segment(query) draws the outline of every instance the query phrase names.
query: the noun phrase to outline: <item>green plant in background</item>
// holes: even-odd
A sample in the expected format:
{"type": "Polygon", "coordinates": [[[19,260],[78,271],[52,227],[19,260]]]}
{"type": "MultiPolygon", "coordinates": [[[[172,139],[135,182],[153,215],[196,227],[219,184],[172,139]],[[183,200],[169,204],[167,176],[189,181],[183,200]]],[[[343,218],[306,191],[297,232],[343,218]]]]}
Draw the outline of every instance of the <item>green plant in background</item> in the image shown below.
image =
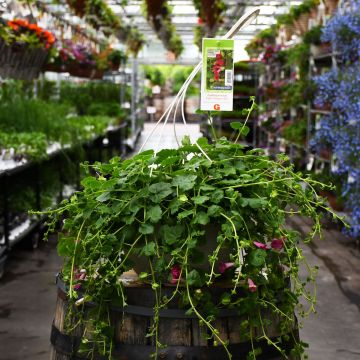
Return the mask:
{"type": "MultiPolygon", "coordinates": [[[[25,133],[17,132],[6,132],[0,131],[0,150],[5,150],[9,151],[10,149],[14,149],[14,157],[19,160],[22,158],[35,161],[39,160],[47,156],[47,152],[46,152],[48,144],[45,134],[38,132],[29,132],[25,133]]],[[[10,154],[4,154],[3,159],[8,156],[10,160],[10,154]]]]}
{"type": "Polygon", "coordinates": [[[303,39],[304,43],[306,44],[321,45],[322,41],[321,42],[322,28],[324,28],[320,25],[314,27],[310,30],[304,34],[303,39]]]}
{"type": "Polygon", "coordinates": [[[301,80],[290,83],[283,86],[280,90],[281,98],[281,102],[280,107],[283,112],[289,111],[292,108],[296,108],[300,105],[306,105],[307,102],[313,100],[315,91],[315,85],[313,81],[306,78],[301,80]]]}
{"type": "MultiPolygon", "coordinates": [[[[250,341],[253,347],[248,356],[253,359],[262,352],[257,346],[257,339],[265,340],[285,356],[281,341],[273,342],[266,330],[271,318],[279,318],[282,334],[288,333],[290,337],[295,326],[294,312],[297,307],[301,316],[313,311],[315,299],[306,286],[307,281],[314,281],[314,269],[307,264],[298,242],[298,234],[285,226],[286,216],[297,213],[311,218],[315,224],[305,240],[309,241],[321,231],[319,209],[329,210],[314,189],[322,184],[294,172],[285,155],[280,155],[273,161],[259,149],[246,151],[242,145],[230,142],[223,137],[212,144],[202,137],[195,146],[186,138],[178,149],[163,150],[156,154],[151,149],[122,162],[116,157],[107,164],[96,164],[86,169],[96,171],[97,177],[89,176],[82,181],[83,189],[52,213],[51,230],[60,218],[66,217],[58,246],[58,252],[65,260],[61,278],[69,285],[69,299],[73,305],[81,298],[81,307],[88,302],[95,304],[92,320],[78,314],[78,323],[85,326],[83,344],[88,351],[98,352],[111,358],[113,346],[113,332],[108,315],[111,302],[126,307],[126,285],[119,276],[134,268],[143,283],[151,286],[156,298],[153,323],[147,336],[153,337],[157,349],[162,346],[158,340],[159,311],[178,295],[181,300],[179,306],[196,315],[206,329],[207,337],[225,348],[229,359],[232,358],[227,342],[223,340],[214,322],[219,309],[232,308],[246,319],[241,325],[242,335],[250,341]],[[226,282],[219,269],[222,262],[231,262],[229,273],[230,279],[219,302],[214,302],[209,291],[214,284],[226,282]],[[299,278],[299,266],[304,261],[309,272],[306,282],[299,278]],[[162,296],[162,288],[169,283],[173,283],[172,294],[167,297],[162,296]],[[77,268],[86,272],[86,280],[78,279],[77,268]],[[308,309],[299,301],[302,297],[310,303],[308,309]],[[265,310],[271,317],[262,318],[265,310]]],[[[294,348],[290,354],[296,356],[304,352],[304,344],[294,337],[294,348]]],[[[232,123],[233,129],[237,129],[239,138],[247,130],[246,123],[232,123]]]]}
{"type": "Polygon", "coordinates": [[[286,128],[282,130],[282,137],[287,140],[294,143],[300,144],[304,144],[306,140],[307,128],[307,123],[306,119],[301,119],[295,121],[288,126],[286,128]]]}
{"type": "Polygon", "coordinates": [[[175,56],[176,59],[180,56],[184,49],[183,43],[180,35],[176,32],[176,28],[172,22],[172,7],[167,0],[161,0],[155,3],[149,0],[144,0],[142,3],[142,11],[145,17],[149,22],[158,37],[162,42],[164,46],[167,50],[172,52],[175,56]]]}
{"type": "MultiPolygon", "coordinates": [[[[188,77],[192,71],[192,66],[171,65],[158,66],[143,66],[145,77],[151,81],[152,85],[164,86],[166,82],[166,79],[170,79],[171,91],[172,94],[177,94],[181,87],[188,77]]],[[[187,94],[191,96],[192,95],[197,95],[199,92],[198,86],[191,84],[188,89],[187,94]]],[[[198,75],[193,82],[198,83],[200,80],[200,75],[198,75]]]]}
{"type": "Polygon", "coordinates": [[[307,78],[308,75],[309,65],[310,47],[309,44],[305,43],[300,43],[286,50],[287,56],[287,62],[290,66],[293,65],[297,65],[299,69],[299,75],[300,79],[307,78]]]}
{"type": "Polygon", "coordinates": [[[40,132],[44,133],[49,141],[58,139],[62,131],[66,132],[65,119],[71,109],[68,105],[64,104],[49,103],[41,100],[29,99],[21,99],[13,101],[0,103],[0,129],[7,132],[13,131],[16,132],[40,132]]]}
{"type": "MultiPolygon", "coordinates": [[[[113,110],[116,106],[115,104],[119,104],[120,98],[120,85],[109,82],[89,82],[82,84],[74,84],[67,82],[62,82],[60,89],[60,101],[69,104],[74,107],[79,115],[93,114],[93,104],[95,103],[100,106],[102,106],[104,113],[96,113],[95,115],[105,115],[116,114],[113,110]],[[111,111],[107,108],[112,107],[111,111]]],[[[118,108],[119,112],[116,116],[123,116],[123,112],[118,108]]]]}
{"type": "Polygon", "coordinates": [[[278,16],[277,17],[277,27],[279,27],[281,25],[292,25],[294,20],[294,19],[292,14],[282,14],[278,16]]]}
{"type": "Polygon", "coordinates": [[[150,80],[152,85],[163,86],[165,85],[166,76],[165,75],[165,71],[163,71],[163,67],[146,65],[144,66],[143,67],[144,73],[146,78],[150,80]]]}

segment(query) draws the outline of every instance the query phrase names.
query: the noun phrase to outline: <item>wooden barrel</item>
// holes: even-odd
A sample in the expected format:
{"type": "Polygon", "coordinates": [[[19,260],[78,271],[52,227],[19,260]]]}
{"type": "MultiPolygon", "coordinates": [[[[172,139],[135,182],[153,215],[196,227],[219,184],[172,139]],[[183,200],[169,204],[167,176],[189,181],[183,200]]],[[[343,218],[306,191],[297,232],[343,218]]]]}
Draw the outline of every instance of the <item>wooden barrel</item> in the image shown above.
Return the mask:
{"type": "MultiPolygon", "coordinates": [[[[151,359],[150,355],[155,352],[154,339],[145,336],[152,323],[153,315],[154,294],[151,288],[145,287],[126,288],[128,306],[124,308],[112,307],[111,315],[115,336],[115,349],[112,357],[117,360],[147,360],[151,359]]],[[[214,346],[213,340],[206,340],[203,334],[207,332],[195,316],[186,315],[184,310],[169,306],[171,308],[160,310],[159,331],[159,339],[162,344],[167,344],[166,348],[158,350],[158,359],[209,360],[227,360],[228,356],[222,346],[214,346]]],[[[51,337],[52,351],[50,360],[73,360],[88,359],[77,353],[81,340],[81,328],[70,336],[64,333],[64,324],[68,306],[66,292],[61,281],[58,285],[58,294],[54,321],[52,326],[51,337]]],[[[245,319],[237,316],[234,310],[223,309],[213,325],[219,330],[221,339],[229,343],[228,348],[233,355],[233,360],[244,360],[252,348],[250,341],[241,335],[240,324],[245,319]]],[[[257,360],[277,360],[284,359],[275,348],[264,341],[258,341],[253,343],[256,348],[262,347],[262,354],[257,356],[257,360]]],[[[278,329],[278,319],[268,316],[272,323],[267,329],[267,335],[276,342],[281,335],[278,329]]],[[[285,340],[283,336],[283,348],[289,353],[294,344],[292,340],[285,340]]],[[[215,288],[213,296],[219,299],[225,288],[215,288]]],[[[97,356],[91,359],[104,360],[108,358],[97,356]]],[[[294,333],[298,334],[295,328],[293,334],[288,338],[293,339],[294,333]]],[[[288,359],[296,359],[289,356],[288,359]]]]}

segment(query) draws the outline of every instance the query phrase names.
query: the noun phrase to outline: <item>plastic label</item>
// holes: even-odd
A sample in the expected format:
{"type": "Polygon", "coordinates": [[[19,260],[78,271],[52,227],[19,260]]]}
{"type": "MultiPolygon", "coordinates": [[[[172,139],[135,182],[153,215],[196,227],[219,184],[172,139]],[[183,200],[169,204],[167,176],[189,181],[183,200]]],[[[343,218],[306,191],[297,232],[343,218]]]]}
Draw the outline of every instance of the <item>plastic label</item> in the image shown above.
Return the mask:
{"type": "Polygon", "coordinates": [[[233,93],[234,71],[234,41],[232,40],[210,39],[204,38],[202,43],[203,53],[202,55],[203,59],[201,86],[201,110],[220,111],[233,111],[233,93]]]}

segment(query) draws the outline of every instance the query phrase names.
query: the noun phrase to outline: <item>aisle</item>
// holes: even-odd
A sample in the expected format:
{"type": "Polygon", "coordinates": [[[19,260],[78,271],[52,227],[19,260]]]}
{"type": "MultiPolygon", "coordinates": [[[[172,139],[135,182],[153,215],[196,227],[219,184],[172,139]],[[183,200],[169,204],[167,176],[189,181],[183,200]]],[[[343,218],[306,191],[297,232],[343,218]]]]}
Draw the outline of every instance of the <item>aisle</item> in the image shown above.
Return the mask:
{"type": "Polygon", "coordinates": [[[6,271],[4,276],[0,281],[0,360],[49,360],[50,350],[50,345],[49,341],[51,326],[55,309],[56,294],[55,275],[60,269],[62,261],[56,254],[56,241],[53,237],[49,242],[40,244],[40,248],[33,251],[20,248],[16,248],[11,252],[10,257],[6,264],[6,271]]]}
{"type": "MultiPolygon", "coordinates": [[[[49,360],[49,341],[50,328],[55,307],[56,289],[54,282],[56,272],[60,269],[61,261],[56,254],[55,240],[48,243],[43,243],[37,251],[31,252],[21,249],[13,251],[7,265],[7,272],[0,283],[0,360],[49,360]]],[[[301,338],[310,344],[309,355],[309,360],[360,360],[360,316],[359,309],[355,304],[356,296],[360,296],[360,289],[353,288],[353,302],[346,296],[340,287],[341,283],[338,279],[344,277],[356,279],[357,273],[360,266],[353,265],[345,275],[341,273],[342,269],[332,265],[330,270],[321,259],[312,252],[310,248],[305,248],[304,252],[311,263],[320,266],[318,278],[318,316],[312,316],[305,322],[305,326],[301,331],[301,338]],[[336,280],[332,271],[336,271],[336,280]]],[[[338,258],[342,257],[347,259],[350,264],[360,263],[359,254],[355,252],[350,252],[343,246],[329,240],[335,238],[335,232],[340,239],[342,235],[337,232],[325,230],[325,241],[316,244],[338,258]]],[[[164,136],[160,142],[160,148],[176,146],[172,125],[167,125],[164,130],[164,136]]],[[[179,137],[184,136],[190,129],[192,140],[200,136],[199,125],[189,125],[188,130],[182,125],[177,126],[179,137]]],[[[140,140],[138,148],[152,129],[155,124],[146,124],[140,140]]],[[[147,144],[146,149],[157,146],[160,137],[156,133],[147,144]]]]}
{"type": "MultiPolygon", "coordinates": [[[[143,150],[154,149],[159,150],[167,148],[176,148],[177,144],[176,139],[174,133],[174,128],[173,124],[166,124],[165,126],[161,125],[158,126],[145,145],[143,150]]],[[[176,135],[180,143],[182,139],[185,135],[189,135],[192,142],[197,141],[195,140],[203,135],[200,132],[200,126],[197,124],[191,124],[187,125],[176,123],[176,135]]],[[[154,129],[156,125],[153,123],[145,123],[144,128],[141,135],[136,148],[135,153],[137,152],[143,144],[154,129]]]]}

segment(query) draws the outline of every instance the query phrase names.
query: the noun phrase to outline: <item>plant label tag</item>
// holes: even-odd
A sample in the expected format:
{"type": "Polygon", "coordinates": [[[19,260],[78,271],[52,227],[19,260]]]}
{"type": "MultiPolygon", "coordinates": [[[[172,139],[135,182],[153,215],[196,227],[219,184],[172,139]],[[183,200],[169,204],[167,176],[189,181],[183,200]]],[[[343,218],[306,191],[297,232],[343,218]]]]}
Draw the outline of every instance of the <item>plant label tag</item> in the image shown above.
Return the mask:
{"type": "Polygon", "coordinates": [[[308,161],[307,165],[306,166],[307,171],[311,171],[313,167],[315,159],[316,158],[312,155],[310,155],[308,161]]]}
{"type": "Polygon", "coordinates": [[[202,68],[201,89],[201,110],[212,111],[233,111],[233,93],[234,71],[234,40],[210,39],[204,37],[202,44],[203,51],[202,56],[203,64],[202,68]]]}

